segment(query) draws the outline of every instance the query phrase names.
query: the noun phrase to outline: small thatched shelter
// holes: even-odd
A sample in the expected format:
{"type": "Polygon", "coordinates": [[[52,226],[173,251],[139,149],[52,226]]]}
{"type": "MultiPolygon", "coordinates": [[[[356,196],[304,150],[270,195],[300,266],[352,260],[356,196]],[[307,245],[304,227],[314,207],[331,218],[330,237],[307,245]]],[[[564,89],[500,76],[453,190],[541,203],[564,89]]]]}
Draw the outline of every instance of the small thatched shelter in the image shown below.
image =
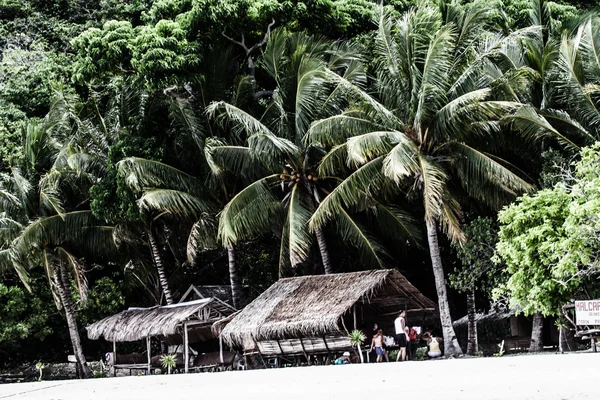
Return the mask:
{"type": "MultiPolygon", "coordinates": [[[[479,346],[485,355],[490,355],[497,352],[500,344],[504,341],[504,348],[506,352],[528,350],[532,331],[532,319],[506,307],[496,307],[485,314],[479,313],[475,314],[479,346]]],[[[466,348],[468,339],[468,314],[452,323],[459,342],[463,348],[466,348]]],[[[554,318],[547,318],[543,328],[543,341],[545,345],[558,345],[558,337],[554,322],[554,318]]]]}
{"type": "Polygon", "coordinates": [[[220,332],[221,340],[233,347],[241,347],[247,352],[257,349],[262,355],[327,353],[331,351],[349,348],[348,332],[370,323],[377,322],[384,327],[387,320],[389,335],[394,320],[402,309],[406,310],[410,318],[418,319],[420,314],[434,314],[436,305],[412,285],[405,277],[395,270],[387,269],[325,275],[285,278],[278,281],[236,315],[218,323],[213,328],[213,332],[220,332]]]}
{"type": "Polygon", "coordinates": [[[189,363],[188,344],[215,338],[210,330],[213,323],[235,312],[235,308],[216,298],[203,298],[203,299],[163,306],[157,306],[149,308],[130,308],[117,314],[105,318],[92,324],[87,327],[88,337],[93,340],[103,339],[113,342],[113,355],[116,361],[116,342],[127,342],[147,339],[148,365],[148,371],[150,367],[150,338],[156,337],[171,345],[184,344],[186,368],[189,363]]]}

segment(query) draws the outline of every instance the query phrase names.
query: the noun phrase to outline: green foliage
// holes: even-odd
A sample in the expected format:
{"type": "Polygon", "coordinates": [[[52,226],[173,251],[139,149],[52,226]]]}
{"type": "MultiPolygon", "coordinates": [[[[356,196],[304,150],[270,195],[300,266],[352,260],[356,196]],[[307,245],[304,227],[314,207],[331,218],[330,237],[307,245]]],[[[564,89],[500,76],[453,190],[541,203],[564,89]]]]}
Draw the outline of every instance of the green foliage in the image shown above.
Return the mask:
{"type": "Polygon", "coordinates": [[[131,50],[135,33],[131,23],[127,21],[108,21],[103,25],[102,29],[95,28],[91,28],[82,33],[71,42],[77,55],[77,60],[74,67],[73,80],[77,82],[86,82],[92,77],[97,78],[107,74],[113,74],[131,70],[131,50]]]}
{"type": "Polygon", "coordinates": [[[85,308],[78,311],[79,320],[82,326],[86,326],[105,317],[116,313],[122,310],[125,304],[125,298],[123,292],[122,282],[112,276],[105,276],[97,280],[89,290],[87,303],[85,308]]]}
{"type": "Polygon", "coordinates": [[[133,43],[133,49],[131,66],[149,82],[158,85],[171,84],[177,75],[178,80],[192,74],[194,69],[200,62],[197,46],[192,42],[188,42],[185,32],[177,21],[162,20],[153,26],[144,26],[136,33],[136,37],[133,43]]]}
{"type": "Polygon", "coordinates": [[[163,156],[163,149],[157,145],[157,138],[125,135],[108,149],[108,174],[90,189],[91,207],[92,212],[98,217],[114,223],[139,220],[140,214],[136,201],[138,196],[127,183],[123,175],[119,175],[116,166],[118,162],[125,158],[133,156],[140,157],[151,160],[160,160],[163,156]]]}
{"type": "MultiPolygon", "coordinates": [[[[37,295],[32,296],[24,290],[22,286],[8,285],[0,282],[0,345],[8,352],[11,346],[21,345],[25,339],[35,340],[40,341],[53,332],[48,322],[51,311],[44,302],[43,298],[37,295]]],[[[37,285],[32,285],[35,290],[42,289],[37,285]]]]}
{"type": "Polygon", "coordinates": [[[462,245],[454,245],[461,267],[458,268],[449,275],[449,282],[452,287],[460,292],[479,291],[489,292],[499,284],[501,266],[493,262],[493,258],[498,240],[497,229],[492,219],[489,218],[479,217],[468,223],[461,225],[467,241],[462,245]]]}
{"type": "Polygon", "coordinates": [[[30,116],[43,116],[47,111],[48,105],[53,94],[51,82],[65,80],[71,59],[69,55],[55,53],[47,49],[39,42],[35,42],[30,45],[12,44],[2,52],[2,57],[0,63],[0,99],[6,102],[11,103],[30,116]]]}
{"type": "Polygon", "coordinates": [[[530,196],[524,196],[515,203],[502,210],[499,215],[500,228],[499,241],[496,248],[498,254],[506,265],[506,271],[509,275],[506,287],[510,296],[512,306],[518,310],[519,306],[527,316],[541,311],[544,315],[555,315],[558,311],[572,296],[578,285],[577,280],[571,280],[567,286],[560,282],[577,271],[570,268],[565,269],[555,267],[563,255],[557,251],[559,245],[566,237],[564,223],[568,215],[568,210],[571,199],[569,192],[562,187],[542,190],[530,196]]]}
{"type": "Polygon", "coordinates": [[[426,358],[427,354],[427,347],[420,347],[418,348],[417,348],[415,353],[415,357],[417,361],[422,361],[426,358]]]}
{"type": "Polygon", "coordinates": [[[362,345],[366,338],[365,334],[360,330],[354,330],[350,332],[349,339],[352,345],[354,346],[358,346],[362,345]]]}
{"type": "Polygon", "coordinates": [[[176,361],[177,357],[176,354],[169,354],[165,355],[162,355],[160,359],[162,367],[168,369],[168,373],[170,374],[172,369],[176,367],[176,361]]]}
{"type": "Polygon", "coordinates": [[[26,114],[15,105],[11,103],[0,102],[0,143],[3,143],[0,146],[0,171],[6,169],[14,159],[14,164],[18,164],[22,149],[21,144],[21,136],[22,130],[25,124],[26,114]]]}

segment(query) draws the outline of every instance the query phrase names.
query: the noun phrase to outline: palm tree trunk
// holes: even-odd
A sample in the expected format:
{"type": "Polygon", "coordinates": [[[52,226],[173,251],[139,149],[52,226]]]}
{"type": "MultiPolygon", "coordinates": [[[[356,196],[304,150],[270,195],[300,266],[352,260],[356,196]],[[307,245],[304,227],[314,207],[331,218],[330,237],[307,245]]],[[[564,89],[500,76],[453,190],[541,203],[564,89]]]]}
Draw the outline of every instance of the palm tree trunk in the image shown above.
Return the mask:
{"type": "Polygon", "coordinates": [[[538,352],[542,351],[543,347],[543,318],[542,314],[538,312],[534,314],[533,319],[532,331],[529,352],[538,352]]]}
{"type": "Polygon", "coordinates": [[[477,325],[475,319],[476,310],[475,301],[475,294],[473,289],[467,293],[468,320],[468,334],[467,355],[476,355],[478,348],[477,325]]]}
{"type": "Polygon", "coordinates": [[[436,227],[434,221],[426,221],[427,229],[427,233],[431,259],[438,298],[438,303],[444,343],[444,355],[462,355],[462,350],[459,345],[454,331],[450,314],[443,268],[439,247],[436,227]]]}
{"type": "Polygon", "coordinates": [[[163,262],[157,242],[151,225],[147,230],[148,239],[151,252],[158,275],[159,279],[165,298],[167,305],[173,304],[173,299],[171,293],[163,264],[163,262]]]}
{"type": "Polygon", "coordinates": [[[227,245],[228,256],[229,270],[231,290],[232,296],[233,305],[236,309],[240,309],[242,304],[242,296],[240,280],[237,272],[235,248],[231,245],[227,245]]]}
{"type": "Polygon", "coordinates": [[[91,371],[86,361],[83,351],[80,337],[75,316],[75,307],[72,299],[69,280],[62,265],[59,265],[54,267],[54,279],[56,283],[60,299],[65,313],[70,337],[75,357],[77,362],[76,367],[79,373],[79,378],[87,378],[91,377],[91,371]]]}
{"type": "Polygon", "coordinates": [[[325,241],[324,233],[321,228],[316,228],[315,233],[317,240],[322,260],[323,264],[324,272],[326,274],[333,274],[333,271],[326,242],[325,241]]]}

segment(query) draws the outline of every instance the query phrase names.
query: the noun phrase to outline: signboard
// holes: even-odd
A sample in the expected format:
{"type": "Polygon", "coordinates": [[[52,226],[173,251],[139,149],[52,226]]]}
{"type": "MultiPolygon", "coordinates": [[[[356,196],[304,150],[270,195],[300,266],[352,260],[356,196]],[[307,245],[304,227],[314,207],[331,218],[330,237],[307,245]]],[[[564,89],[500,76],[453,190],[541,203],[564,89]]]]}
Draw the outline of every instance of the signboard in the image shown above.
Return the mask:
{"type": "Polygon", "coordinates": [[[576,325],[600,325],[600,300],[585,300],[583,301],[575,301],[576,319],[576,325]]]}

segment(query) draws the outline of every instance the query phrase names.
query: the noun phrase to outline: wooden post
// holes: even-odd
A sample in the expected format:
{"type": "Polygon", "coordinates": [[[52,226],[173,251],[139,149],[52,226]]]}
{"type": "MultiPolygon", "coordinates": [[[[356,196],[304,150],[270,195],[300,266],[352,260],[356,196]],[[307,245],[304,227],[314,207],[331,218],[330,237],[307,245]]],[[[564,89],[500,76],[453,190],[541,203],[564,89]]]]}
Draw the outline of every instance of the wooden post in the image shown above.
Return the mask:
{"type": "Polygon", "coordinates": [[[357,328],[357,319],[356,308],[356,304],[354,304],[353,309],[353,322],[354,330],[358,329],[357,328]]]}
{"type": "Polygon", "coordinates": [[[147,361],[148,359],[147,374],[150,375],[151,373],[151,338],[149,335],[146,339],[147,345],[147,361]]]}
{"type": "Polygon", "coordinates": [[[188,340],[189,342],[188,333],[188,326],[187,322],[184,322],[184,362],[185,366],[184,369],[185,373],[188,373],[189,369],[189,345],[188,340]]]}
{"type": "Polygon", "coordinates": [[[117,359],[116,346],[116,342],[117,341],[113,340],[113,377],[116,377],[116,366],[117,359]]]}
{"type": "Polygon", "coordinates": [[[219,335],[219,339],[220,355],[220,361],[222,365],[224,364],[223,351],[223,346],[222,337],[223,336],[219,335]]]}

